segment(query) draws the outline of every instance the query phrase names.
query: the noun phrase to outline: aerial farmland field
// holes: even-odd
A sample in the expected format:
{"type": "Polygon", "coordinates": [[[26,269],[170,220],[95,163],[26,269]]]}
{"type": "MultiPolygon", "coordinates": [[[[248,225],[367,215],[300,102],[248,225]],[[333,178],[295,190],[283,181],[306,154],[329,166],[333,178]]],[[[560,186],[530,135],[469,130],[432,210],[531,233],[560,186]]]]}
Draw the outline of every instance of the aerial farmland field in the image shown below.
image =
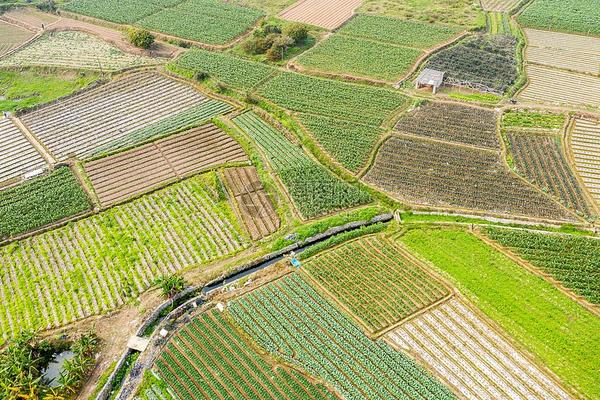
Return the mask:
{"type": "Polygon", "coordinates": [[[0,400],[600,400],[600,9],[594,0],[0,0],[0,400]]]}

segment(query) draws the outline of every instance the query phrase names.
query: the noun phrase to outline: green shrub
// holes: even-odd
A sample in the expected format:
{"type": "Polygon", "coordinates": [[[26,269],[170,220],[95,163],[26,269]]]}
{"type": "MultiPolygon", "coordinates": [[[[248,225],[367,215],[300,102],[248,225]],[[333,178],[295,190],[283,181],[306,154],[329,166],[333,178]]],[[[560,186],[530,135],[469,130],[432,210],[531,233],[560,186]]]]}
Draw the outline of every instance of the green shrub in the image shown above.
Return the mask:
{"type": "Polygon", "coordinates": [[[293,39],[294,43],[301,43],[305,41],[308,36],[308,30],[306,26],[302,24],[297,23],[295,24],[289,25],[284,29],[283,34],[293,39]]]}
{"type": "Polygon", "coordinates": [[[149,49],[154,42],[155,38],[149,31],[141,29],[130,28],[128,32],[128,36],[129,40],[134,46],[145,49],[149,49]]]}

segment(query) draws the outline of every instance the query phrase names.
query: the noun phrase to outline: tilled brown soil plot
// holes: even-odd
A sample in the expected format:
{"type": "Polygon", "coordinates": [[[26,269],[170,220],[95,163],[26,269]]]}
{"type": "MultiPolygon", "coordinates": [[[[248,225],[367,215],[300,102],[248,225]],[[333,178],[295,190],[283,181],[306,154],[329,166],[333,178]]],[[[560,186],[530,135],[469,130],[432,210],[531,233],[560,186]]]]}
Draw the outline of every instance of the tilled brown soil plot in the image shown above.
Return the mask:
{"type": "Polygon", "coordinates": [[[203,126],[141,147],[136,149],[88,163],[85,167],[102,206],[109,206],[145,192],[169,180],[182,177],[212,167],[226,163],[248,161],[247,157],[240,145],[218,127],[212,124],[208,124],[203,126]]]}
{"type": "Polygon", "coordinates": [[[245,167],[241,168],[228,169],[224,171],[224,176],[227,184],[234,196],[239,208],[242,218],[251,235],[252,239],[255,240],[265,237],[275,232],[280,227],[280,221],[271,201],[262,184],[254,167],[245,167]]]}
{"type": "Polygon", "coordinates": [[[354,15],[354,10],[362,4],[362,0],[299,0],[280,14],[280,17],[284,19],[313,25],[329,29],[336,29],[354,15]]]}

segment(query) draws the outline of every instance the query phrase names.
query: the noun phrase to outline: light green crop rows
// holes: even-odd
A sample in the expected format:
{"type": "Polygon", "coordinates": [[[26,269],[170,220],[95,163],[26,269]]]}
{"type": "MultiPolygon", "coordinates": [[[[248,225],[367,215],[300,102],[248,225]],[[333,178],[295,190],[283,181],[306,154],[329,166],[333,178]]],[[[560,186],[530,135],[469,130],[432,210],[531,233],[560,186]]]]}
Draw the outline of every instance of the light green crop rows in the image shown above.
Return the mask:
{"type": "Polygon", "coordinates": [[[5,339],[22,330],[56,327],[80,318],[109,311],[147,289],[159,275],[172,273],[191,266],[201,265],[217,258],[230,255],[244,247],[244,242],[227,199],[220,199],[216,187],[216,174],[210,173],[192,178],[126,204],[112,208],[100,214],[42,234],[0,248],[0,335],[5,339]]]}

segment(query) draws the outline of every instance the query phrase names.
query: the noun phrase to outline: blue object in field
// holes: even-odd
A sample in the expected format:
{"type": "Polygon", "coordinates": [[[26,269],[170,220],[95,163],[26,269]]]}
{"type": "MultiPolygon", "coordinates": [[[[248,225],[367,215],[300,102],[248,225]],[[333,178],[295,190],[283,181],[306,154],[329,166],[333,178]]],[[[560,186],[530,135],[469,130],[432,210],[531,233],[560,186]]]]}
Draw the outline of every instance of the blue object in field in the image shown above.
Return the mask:
{"type": "Polygon", "coordinates": [[[292,266],[297,267],[295,268],[300,268],[301,264],[299,260],[295,258],[292,258],[291,261],[292,266]]]}

